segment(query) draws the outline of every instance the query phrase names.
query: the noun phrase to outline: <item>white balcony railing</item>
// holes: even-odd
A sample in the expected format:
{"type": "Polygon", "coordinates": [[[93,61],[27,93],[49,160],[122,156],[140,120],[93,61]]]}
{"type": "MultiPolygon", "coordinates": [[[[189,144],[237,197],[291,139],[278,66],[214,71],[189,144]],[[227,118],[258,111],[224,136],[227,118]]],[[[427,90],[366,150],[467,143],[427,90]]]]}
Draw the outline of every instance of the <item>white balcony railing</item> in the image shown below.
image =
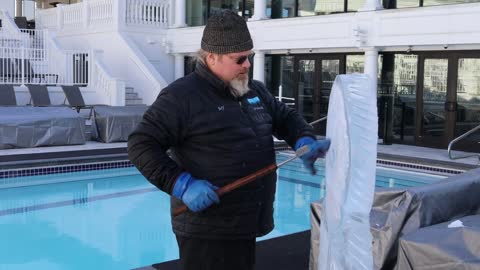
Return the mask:
{"type": "Polygon", "coordinates": [[[157,26],[168,27],[170,22],[172,21],[170,17],[170,11],[171,5],[169,0],[127,0],[126,11],[126,21],[125,19],[127,25],[144,25],[157,26]]]}
{"type": "Polygon", "coordinates": [[[82,6],[82,5],[75,4],[73,5],[66,5],[61,7],[61,8],[63,12],[61,13],[63,25],[66,29],[78,29],[82,28],[82,24],[83,20],[85,17],[84,10],[82,6]]]}
{"type": "Polygon", "coordinates": [[[89,81],[89,70],[88,65],[90,61],[89,53],[84,51],[71,51],[61,50],[52,45],[45,48],[39,48],[7,46],[2,46],[0,49],[0,83],[5,84],[45,84],[49,85],[66,84],[87,85],[89,81]],[[46,49],[53,47],[55,49],[46,49]]]}
{"type": "Polygon", "coordinates": [[[113,24],[115,16],[114,15],[114,0],[98,0],[94,1],[90,1],[88,5],[89,19],[88,25],[98,25],[113,24]]]}
{"type": "Polygon", "coordinates": [[[103,29],[106,27],[118,28],[132,26],[138,26],[167,28],[173,24],[173,0],[91,0],[69,5],[63,5],[53,9],[39,10],[36,13],[36,20],[40,28],[58,31],[82,30],[87,31],[94,31],[103,29]]]}
{"type": "Polygon", "coordinates": [[[51,9],[38,10],[36,11],[42,14],[40,15],[37,14],[36,19],[36,24],[40,26],[44,29],[55,29],[58,23],[57,13],[56,9],[50,8],[51,9]]]}
{"type": "Polygon", "coordinates": [[[50,85],[63,84],[68,84],[87,85],[89,80],[89,53],[85,51],[68,51],[60,49],[48,35],[48,30],[41,30],[19,29],[13,21],[8,13],[0,12],[0,19],[5,22],[0,30],[0,83],[7,84],[46,84],[50,85]]]}

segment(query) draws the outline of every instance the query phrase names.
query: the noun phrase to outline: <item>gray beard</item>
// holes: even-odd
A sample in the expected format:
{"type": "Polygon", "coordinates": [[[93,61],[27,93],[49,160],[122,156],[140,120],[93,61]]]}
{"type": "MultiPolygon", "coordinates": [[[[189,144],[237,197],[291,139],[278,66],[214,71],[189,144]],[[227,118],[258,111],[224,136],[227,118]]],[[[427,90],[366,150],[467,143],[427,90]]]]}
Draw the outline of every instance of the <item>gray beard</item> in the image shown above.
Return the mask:
{"type": "Polygon", "coordinates": [[[234,79],[229,83],[230,89],[231,94],[237,98],[242,96],[246,94],[250,90],[248,86],[248,78],[244,80],[236,79],[234,79]]]}

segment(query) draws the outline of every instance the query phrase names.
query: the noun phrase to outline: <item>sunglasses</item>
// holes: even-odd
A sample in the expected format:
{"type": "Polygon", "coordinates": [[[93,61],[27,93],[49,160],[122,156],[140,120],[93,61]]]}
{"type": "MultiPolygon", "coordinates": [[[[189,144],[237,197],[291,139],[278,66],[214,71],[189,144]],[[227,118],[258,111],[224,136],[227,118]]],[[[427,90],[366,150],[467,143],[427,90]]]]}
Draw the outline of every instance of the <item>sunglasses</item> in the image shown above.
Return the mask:
{"type": "Polygon", "coordinates": [[[236,60],[236,64],[241,65],[248,59],[250,63],[253,63],[253,60],[255,53],[251,53],[251,54],[238,57],[236,60]]]}

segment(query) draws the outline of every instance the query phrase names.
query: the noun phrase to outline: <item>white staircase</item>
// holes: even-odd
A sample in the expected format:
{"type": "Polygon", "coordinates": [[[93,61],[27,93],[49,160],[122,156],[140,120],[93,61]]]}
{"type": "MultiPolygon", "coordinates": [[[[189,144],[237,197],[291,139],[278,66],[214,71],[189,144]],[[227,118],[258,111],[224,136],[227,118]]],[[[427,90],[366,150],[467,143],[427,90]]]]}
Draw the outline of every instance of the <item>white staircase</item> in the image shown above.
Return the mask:
{"type": "Polygon", "coordinates": [[[142,98],[140,98],[137,92],[136,93],[133,87],[125,87],[125,105],[127,106],[142,105],[143,103],[143,102],[142,98]]]}
{"type": "Polygon", "coordinates": [[[92,87],[95,91],[109,95],[109,101],[96,103],[128,106],[151,103],[162,89],[173,79],[173,72],[168,68],[158,69],[152,64],[151,59],[163,67],[168,67],[173,64],[173,58],[166,50],[168,44],[164,42],[169,28],[173,22],[173,8],[174,0],[88,0],[69,5],[63,5],[52,9],[36,10],[36,26],[41,29],[48,30],[60,46],[71,49],[91,51],[100,64],[96,63],[89,71],[95,82],[92,87]],[[109,89],[101,89],[109,87],[114,88],[114,84],[97,77],[97,71],[96,67],[104,73],[110,75],[105,77],[123,82],[123,89],[116,91],[109,89]],[[125,84],[133,87],[125,88],[125,84]]]}

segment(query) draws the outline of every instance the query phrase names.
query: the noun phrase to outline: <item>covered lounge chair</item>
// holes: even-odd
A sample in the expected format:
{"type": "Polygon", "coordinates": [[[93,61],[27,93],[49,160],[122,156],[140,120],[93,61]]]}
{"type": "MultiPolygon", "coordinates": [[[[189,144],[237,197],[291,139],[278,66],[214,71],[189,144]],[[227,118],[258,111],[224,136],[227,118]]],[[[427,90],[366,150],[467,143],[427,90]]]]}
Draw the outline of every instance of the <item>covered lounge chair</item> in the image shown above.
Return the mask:
{"type": "Polygon", "coordinates": [[[17,105],[15,93],[13,85],[1,84],[0,85],[0,106],[15,106],[17,105]]]}

